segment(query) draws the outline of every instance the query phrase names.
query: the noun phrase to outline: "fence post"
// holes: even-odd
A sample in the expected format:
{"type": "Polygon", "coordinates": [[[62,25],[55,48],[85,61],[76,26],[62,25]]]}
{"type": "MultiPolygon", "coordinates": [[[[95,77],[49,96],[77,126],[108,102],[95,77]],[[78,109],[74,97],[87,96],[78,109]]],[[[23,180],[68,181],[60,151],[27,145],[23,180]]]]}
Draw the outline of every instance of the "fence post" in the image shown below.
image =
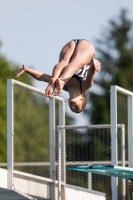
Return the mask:
{"type": "Polygon", "coordinates": [[[62,136],[62,129],[58,129],[58,200],[62,200],[62,188],[61,177],[62,179],[61,174],[61,169],[62,165],[61,156],[62,155],[61,150],[62,152],[62,146],[61,148],[62,144],[61,138],[62,136]]]}
{"type": "MultiPolygon", "coordinates": [[[[117,150],[117,90],[115,86],[111,86],[111,135],[112,141],[111,141],[112,157],[112,165],[116,166],[118,165],[117,150]]],[[[118,178],[114,177],[112,177],[112,200],[117,200],[118,198],[118,178]]]]}
{"type": "Polygon", "coordinates": [[[128,96],[128,162],[129,160],[128,167],[129,167],[133,168],[133,96],[129,95],[128,96]]]}
{"type": "MultiPolygon", "coordinates": [[[[122,133],[121,137],[122,136],[121,140],[121,144],[122,148],[121,147],[122,155],[122,160],[121,158],[122,162],[122,166],[125,167],[125,126],[123,123],[121,129],[121,135],[122,133]]],[[[125,200],[126,192],[126,180],[124,179],[122,179],[122,200],[125,200]]]]}
{"type": "MultiPolygon", "coordinates": [[[[61,129],[61,181],[63,184],[61,188],[61,200],[65,200],[65,191],[66,175],[66,150],[65,135],[65,129],[61,129]]],[[[59,104],[59,125],[64,126],[65,126],[65,101],[60,101],[59,104]]]]}
{"type": "Polygon", "coordinates": [[[50,200],[55,200],[55,174],[56,176],[55,169],[55,98],[50,98],[49,101],[49,123],[50,139],[50,177],[52,181],[50,184],[50,200]]]}
{"type": "Polygon", "coordinates": [[[13,136],[14,132],[13,127],[13,81],[12,79],[8,79],[7,82],[7,171],[8,169],[7,174],[7,188],[10,190],[14,189],[13,188],[13,136]]]}
{"type": "MultiPolygon", "coordinates": [[[[88,173],[88,189],[91,190],[92,190],[92,173],[88,173]]],[[[89,164],[88,165],[89,167],[89,164]]]]}

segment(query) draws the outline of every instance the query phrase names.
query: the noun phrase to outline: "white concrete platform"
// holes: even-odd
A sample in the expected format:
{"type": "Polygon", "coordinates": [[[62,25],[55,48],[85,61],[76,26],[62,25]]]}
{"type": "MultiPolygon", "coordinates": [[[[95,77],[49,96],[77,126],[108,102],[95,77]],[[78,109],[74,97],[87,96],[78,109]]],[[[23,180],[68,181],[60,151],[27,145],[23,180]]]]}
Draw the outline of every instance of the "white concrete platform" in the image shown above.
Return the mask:
{"type": "MultiPolygon", "coordinates": [[[[46,178],[33,175],[22,172],[16,171],[14,170],[13,176],[14,176],[13,182],[14,184],[14,190],[8,190],[7,183],[7,170],[5,169],[0,168],[0,200],[13,200],[11,199],[18,200],[24,200],[28,199],[41,200],[49,200],[50,198],[50,187],[51,179],[46,178]]],[[[87,189],[80,187],[66,184],[65,187],[65,199],[68,200],[73,200],[78,199],[83,200],[87,199],[94,200],[106,200],[106,196],[104,193],[92,190],[87,189]]],[[[57,200],[58,198],[58,181],[56,181],[55,184],[55,199],[57,200]]]]}

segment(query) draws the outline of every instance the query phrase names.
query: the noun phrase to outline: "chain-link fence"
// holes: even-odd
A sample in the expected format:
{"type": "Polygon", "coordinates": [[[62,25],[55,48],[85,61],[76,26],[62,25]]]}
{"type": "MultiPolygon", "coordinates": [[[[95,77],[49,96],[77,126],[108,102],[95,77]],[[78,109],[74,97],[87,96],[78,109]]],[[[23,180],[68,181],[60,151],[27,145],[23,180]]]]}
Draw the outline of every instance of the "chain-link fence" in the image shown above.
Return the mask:
{"type": "Polygon", "coordinates": [[[64,99],[57,97],[47,98],[44,94],[44,92],[40,90],[25,84],[19,82],[14,80],[8,80],[8,136],[8,173],[9,171],[8,181],[9,187],[30,198],[43,199],[58,199],[58,177],[56,176],[57,172],[57,162],[55,158],[57,153],[56,142],[57,135],[56,134],[56,128],[57,124],[63,125],[65,122],[65,114],[64,99]]]}
{"type": "MultiPolygon", "coordinates": [[[[133,168],[133,155],[132,157],[133,151],[133,144],[132,146],[133,137],[133,93],[120,87],[116,86],[111,86],[111,116],[112,136],[112,144],[113,142],[112,151],[112,164],[118,166],[124,166],[128,167],[133,168]],[[120,131],[117,127],[117,124],[123,124],[124,126],[124,136],[123,141],[124,139],[124,145],[122,145],[121,140],[120,131]],[[122,158],[121,150],[122,148],[125,152],[124,153],[125,161],[121,162],[118,161],[124,158],[122,158]]],[[[128,180],[125,180],[117,178],[112,178],[112,188],[114,188],[114,192],[112,193],[113,199],[112,197],[113,200],[118,199],[122,199],[127,200],[129,199],[128,188],[128,180]]]]}

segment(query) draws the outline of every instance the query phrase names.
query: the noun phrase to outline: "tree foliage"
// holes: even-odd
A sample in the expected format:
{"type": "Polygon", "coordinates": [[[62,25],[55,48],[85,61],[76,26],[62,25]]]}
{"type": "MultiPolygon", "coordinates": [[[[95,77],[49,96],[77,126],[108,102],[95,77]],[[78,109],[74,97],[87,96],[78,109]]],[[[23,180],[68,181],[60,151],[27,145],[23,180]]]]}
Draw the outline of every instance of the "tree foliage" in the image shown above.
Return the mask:
{"type": "Polygon", "coordinates": [[[90,106],[85,112],[87,115],[90,114],[90,119],[91,123],[96,124],[106,124],[110,123],[110,103],[109,98],[110,100],[110,95],[109,91],[111,85],[117,85],[126,89],[132,91],[133,85],[133,23],[127,16],[127,10],[123,9],[120,12],[119,16],[109,21],[109,24],[107,28],[105,28],[101,35],[101,38],[96,40],[97,51],[99,55],[99,59],[101,62],[101,70],[98,77],[95,81],[96,86],[98,88],[96,92],[90,94],[91,98],[90,99],[90,106]],[[97,91],[101,91],[98,94],[97,91]]]}
{"type": "MultiPolygon", "coordinates": [[[[48,127],[48,112],[49,114],[48,107],[48,103],[44,101],[42,106],[42,102],[38,102],[35,95],[31,93],[31,97],[28,93],[24,93],[23,97],[19,94],[20,87],[15,94],[15,98],[16,100],[15,104],[15,108],[20,105],[21,102],[24,105],[21,111],[17,110],[15,110],[14,121],[15,119],[15,132],[19,135],[19,133],[22,137],[23,133],[25,133],[26,129],[31,131],[29,135],[27,135],[28,140],[24,142],[24,141],[21,143],[18,136],[17,141],[13,144],[18,148],[18,152],[17,157],[21,154],[22,149],[26,151],[27,151],[26,147],[30,148],[32,144],[31,140],[36,140],[31,136],[36,133],[36,138],[40,133],[41,122],[44,126],[47,125],[48,127]],[[45,116],[40,119],[37,127],[35,126],[37,122],[36,123],[37,116],[41,116],[42,110],[43,108],[45,111],[45,116]],[[27,101],[28,97],[30,97],[32,101],[27,101]],[[31,106],[32,108],[30,111],[28,110],[31,106]],[[22,122],[20,118],[24,120],[22,122]],[[34,129],[37,128],[36,130],[34,129]]],[[[20,68],[21,67],[17,65],[7,59],[4,55],[0,54],[0,162],[6,162],[7,158],[7,102],[7,79],[13,79],[15,74],[20,68]]],[[[29,85],[33,85],[33,78],[27,74],[26,73],[19,77],[18,81],[25,83],[29,85]]],[[[48,148],[48,141],[47,144],[43,146],[43,147],[39,146],[35,146],[36,151],[37,151],[36,155],[40,158],[42,154],[47,154],[47,151],[45,151],[47,145],[48,148]]],[[[66,113],[66,124],[71,124],[74,119],[66,113]]],[[[48,134],[45,136],[48,137],[48,134]]],[[[42,141],[40,141],[41,145],[42,141]]],[[[23,92],[22,90],[21,95],[23,92]]],[[[26,153],[25,156],[27,155],[26,153]]]]}
{"type": "MultiPolygon", "coordinates": [[[[0,162],[5,162],[6,160],[7,155],[6,154],[6,140],[7,136],[6,132],[7,132],[6,122],[7,116],[7,103],[6,105],[7,99],[7,79],[11,79],[14,78],[14,75],[16,71],[21,67],[15,64],[10,61],[8,61],[4,55],[0,54],[0,162]]],[[[20,78],[20,81],[24,82],[28,84],[32,85],[32,79],[26,75],[25,76],[20,78]]]]}
{"type": "MultiPolygon", "coordinates": [[[[98,55],[99,59],[101,62],[101,71],[97,75],[94,82],[96,90],[91,90],[90,94],[90,102],[84,112],[85,116],[89,118],[91,124],[110,124],[110,85],[117,85],[133,92],[133,23],[127,16],[128,12],[124,9],[120,11],[119,16],[109,21],[108,27],[102,29],[102,33],[96,41],[96,48],[98,55]]],[[[87,160],[94,161],[94,160],[98,161],[103,159],[106,161],[111,159],[111,153],[110,149],[111,143],[111,133],[107,137],[107,132],[105,129],[105,135],[102,136],[102,133],[98,134],[98,131],[96,134],[96,139],[94,139],[94,134],[92,135],[91,140],[87,142],[88,149],[92,149],[93,152],[91,156],[90,150],[87,156],[87,160]],[[104,139],[106,141],[103,143],[104,139]]],[[[98,178],[96,183],[93,189],[98,191],[105,192],[107,197],[107,199],[111,199],[111,193],[106,193],[109,189],[106,181],[104,186],[104,181],[100,182],[100,185],[98,178]]],[[[120,105],[121,113],[124,113],[126,118],[125,110],[127,110],[126,105],[120,105]]],[[[85,144],[81,151],[81,146],[79,145],[80,151],[85,157],[85,144]]],[[[127,141],[127,132],[125,132],[126,137],[124,141],[127,141]]],[[[117,145],[122,145],[119,141],[117,145]]],[[[79,161],[82,159],[78,157],[79,161]]],[[[119,192],[121,189],[119,187],[119,192]]]]}

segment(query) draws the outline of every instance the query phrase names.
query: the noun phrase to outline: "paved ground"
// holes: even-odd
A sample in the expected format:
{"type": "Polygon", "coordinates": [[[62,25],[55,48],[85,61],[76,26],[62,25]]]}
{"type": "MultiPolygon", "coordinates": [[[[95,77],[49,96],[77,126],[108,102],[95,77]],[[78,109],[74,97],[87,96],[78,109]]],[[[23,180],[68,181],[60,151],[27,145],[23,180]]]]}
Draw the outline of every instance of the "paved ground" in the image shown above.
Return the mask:
{"type": "MultiPolygon", "coordinates": [[[[3,188],[0,188],[0,200],[29,200],[29,198],[27,198],[12,190],[8,190],[3,188]]],[[[48,200],[50,199],[41,198],[33,196],[32,198],[34,199],[41,200],[48,200]]]]}
{"type": "Polygon", "coordinates": [[[0,189],[0,200],[27,200],[29,199],[21,195],[14,191],[1,188],[0,189]]]}

